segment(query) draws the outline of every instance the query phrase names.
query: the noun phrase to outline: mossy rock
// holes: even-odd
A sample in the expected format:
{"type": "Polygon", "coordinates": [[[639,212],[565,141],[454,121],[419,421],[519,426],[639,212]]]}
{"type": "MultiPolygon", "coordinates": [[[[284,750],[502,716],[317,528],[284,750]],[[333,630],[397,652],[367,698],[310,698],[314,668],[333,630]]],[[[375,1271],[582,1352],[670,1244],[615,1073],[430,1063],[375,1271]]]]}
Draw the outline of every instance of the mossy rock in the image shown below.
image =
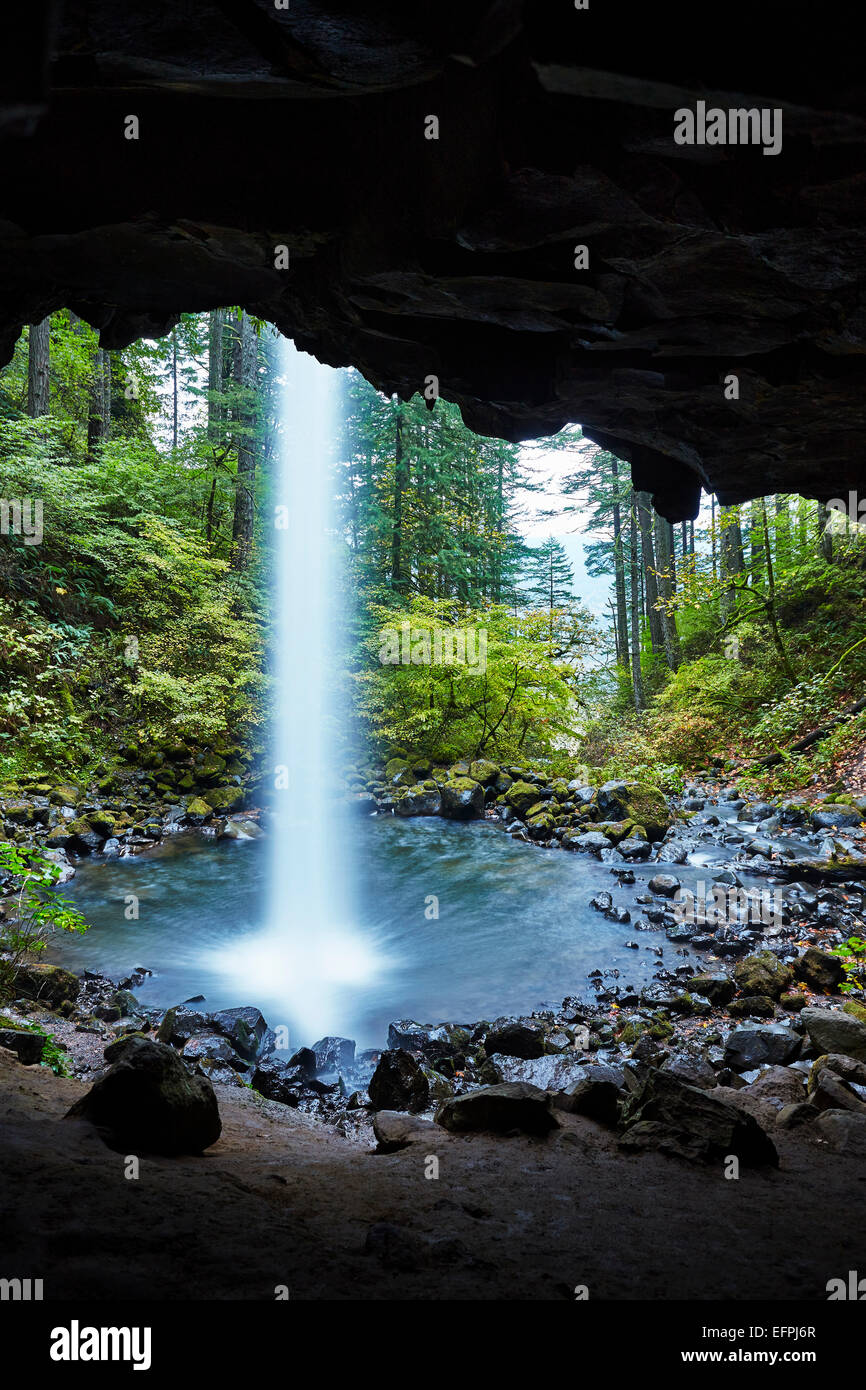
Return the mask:
{"type": "Polygon", "coordinates": [[[862,1023],[866,1024],[866,1006],[859,1002],[851,999],[845,1001],[842,1007],[843,1012],[848,1014],[862,1023]]]}
{"type": "Polygon", "coordinates": [[[49,800],[53,805],[64,806],[75,806],[80,799],[81,791],[79,787],[70,783],[66,783],[55,787],[49,794],[49,800]]]}
{"type": "MultiPolygon", "coordinates": [[[[642,829],[642,827],[636,827],[631,819],[613,822],[598,822],[597,829],[604,834],[616,844],[630,836],[634,836],[636,829],[642,829]]],[[[641,838],[647,839],[645,831],[641,838]]]]}
{"type": "Polygon", "coordinates": [[[211,789],[205,792],[202,799],[215,811],[235,810],[242,805],[244,798],[243,790],[235,786],[224,786],[211,789]]]}
{"type": "Polygon", "coordinates": [[[391,757],[385,765],[385,778],[390,781],[401,773],[409,768],[408,761],[403,757],[391,757]]]}
{"type": "Polygon", "coordinates": [[[182,777],[177,782],[177,786],[179,790],[187,792],[194,790],[196,784],[192,772],[186,771],[182,777]]]}
{"type": "Polygon", "coordinates": [[[106,810],[100,810],[89,815],[88,820],[91,827],[98,833],[108,839],[115,834],[117,826],[116,817],[110,812],[106,810]]]}
{"type": "Polygon", "coordinates": [[[523,781],[515,781],[505,793],[507,802],[518,815],[525,816],[538,802],[538,788],[533,784],[523,781]]]}
{"type": "Polygon", "coordinates": [[[493,785],[498,778],[500,770],[497,764],[485,759],[477,759],[470,764],[469,771],[469,776],[485,787],[493,785]]]}
{"type": "Polygon", "coordinates": [[[643,827],[648,839],[655,841],[663,839],[673,824],[674,817],[666,797],[659,789],[648,784],[636,783],[629,784],[625,815],[636,824],[643,827]]]}
{"type": "Polygon", "coordinates": [[[204,817],[209,816],[212,812],[212,808],[203,798],[195,796],[190,798],[186,805],[186,813],[191,816],[198,817],[204,817]]]}
{"type": "Polygon", "coordinates": [[[14,987],[17,994],[25,998],[37,1000],[51,1008],[56,1008],[66,1001],[74,1002],[77,998],[80,990],[80,981],[77,976],[59,966],[45,963],[19,966],[15,978],[14,987]]]}
{"type": "Polygon", "coordinates": [[[214,780],[220,777],[225,771],[226,765],[225,760],[214,752],[203,752],[197,756],[194,762],[195,771],[200,780],[214,780]]]}

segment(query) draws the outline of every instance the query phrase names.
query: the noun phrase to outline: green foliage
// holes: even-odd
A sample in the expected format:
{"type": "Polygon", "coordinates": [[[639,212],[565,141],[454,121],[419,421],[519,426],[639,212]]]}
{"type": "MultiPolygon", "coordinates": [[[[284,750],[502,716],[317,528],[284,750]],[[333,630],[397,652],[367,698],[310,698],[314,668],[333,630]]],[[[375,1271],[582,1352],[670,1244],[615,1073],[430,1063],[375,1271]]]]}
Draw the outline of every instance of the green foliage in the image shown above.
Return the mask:
{"type": "Polygon", "coordinates": [[[19,968],[28,957],[43,953],[49,936],[56,931],[81,933],[87,930],[87,922],[72,902],[53,891],[61,872],[60,868],[38,852],[0,840],[0,873],[11,876],[13,883],[11,915],[0,920],[0,994],[12,993],[19,968]]]}
{"type": "Polygon", "coordinates": [[[569,730],[576,679],[575,665],[550,658],[547,614],[530,610],[515,613],[497,605],[475,610],[417,597],[404,610],[375,605],[370,612],[375,625],[361,645],[366,661],[356,675],[360,715],[365,730],[379,752],[399,743],[442,762],[483,755],[504,759],[554,752],[558,738],[569,730]],[[426,647],[435,656],[437,637],[447,655],[449,637],[458,652],[461,633],[470,658],[424,662],[426,647]],[[393,660],[405,627],[417,664],[393,660]]]}

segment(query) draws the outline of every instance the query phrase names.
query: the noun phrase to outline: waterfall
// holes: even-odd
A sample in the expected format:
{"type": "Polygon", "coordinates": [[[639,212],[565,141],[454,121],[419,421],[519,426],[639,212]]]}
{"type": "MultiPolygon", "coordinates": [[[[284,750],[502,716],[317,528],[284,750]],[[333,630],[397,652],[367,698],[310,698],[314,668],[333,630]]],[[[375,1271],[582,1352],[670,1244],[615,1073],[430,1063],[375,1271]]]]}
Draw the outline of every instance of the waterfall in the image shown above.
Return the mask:
{"type": "Polygon", "coordinates": [[[266,925],[261,933],[222,955],[221,967],[235,975],[242,1002],[259,1004],[272,1027],[288,1027],[291,1048],[311,1043],[319,1034],[347,1030],[352,1024],[352,990],[371,981],[378,967],[373,947],[352,924],[352,857],[334,791],[337,778],[334,732],[339,714],[336,698],[336,576],[332,539],[332,466],[336,436],[339,373],[280,339],[282,407],[272,497],[274,575],[271,668],[273,683],[272,757],[273,811],[268,819],[269,851],[266,925]]]}

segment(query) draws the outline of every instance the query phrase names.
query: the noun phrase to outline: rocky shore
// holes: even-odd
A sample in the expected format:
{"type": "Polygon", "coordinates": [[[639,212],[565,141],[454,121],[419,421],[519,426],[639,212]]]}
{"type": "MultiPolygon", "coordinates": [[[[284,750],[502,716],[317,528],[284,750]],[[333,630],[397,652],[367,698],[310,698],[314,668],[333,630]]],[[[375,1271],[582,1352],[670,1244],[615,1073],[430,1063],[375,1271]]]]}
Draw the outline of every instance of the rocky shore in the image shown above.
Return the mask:
{"type": "MultiPolygon", "coordinates": [[[[444,769],[398,757],[366,777],[350,769],[344,793],[359,813],[495,819],[507,833],[543,848],[591,854],[611,865],[611,886],[590,904],[646,944],[658,933],[691,958],[672,971],[659,966],[652,984],[635,991],[614,971],[592,975],[593,1003],[569,996],[559,1008],[514,1018],[432,1023],[395,1019],[381,1048],[357,1053],[353,1040],[331,1036],[289,1054],[255,1006],[209,1013],[199,998],[159,1012],[141,1007],[134,992],[149,972],[143,967],[122,981],[40,964],[20,972],[18,998],[2,1012],[0,1043],[27,1065],[65,1053],[72,1076],[97,1082],[151,1068],[170,1094],[183,1090],[178,1077],[217,1087],[244,1088],[331,1126],[346,1139],[387,1152],[401,1149],[436,1125],[453,1132],[548,1133],[566,1112],[584,1115],[607,1126],[627,1152],[651,1148],[709,1162],[725,1152],[757,1165],[775,1163],[774,1131],[800,1127],[834,1147],[866,1149],[866,992],[856,953],[864,930],[864,804],[840,791],[821,800],[750,801],[706,774],[675,799],[640,781],[591,782],[586,768],[575,778],[547,780],[541,770],[477,761],[444,769]],[[704,853],[711,909],[686,892],[675,869],[704,853]],[[757,877],[773,884],[772,910],[744,881],[757,877]]],[[[183,827],[231,837],[261,834],[256,811],[240,813],[250,794],[223,754],[212,752],[173,766],[173,784],[161,769],[137,769],[134,786],[161,797],[159,817],[121,786],[101,786],[98,796],[44,783],[2,801],[5,830],[16,839],[41,840],[71,873],[82,854],[140,853],[183,827]],[[173,800],[180,782],[198,777],[185,803],[173,800]]]]}

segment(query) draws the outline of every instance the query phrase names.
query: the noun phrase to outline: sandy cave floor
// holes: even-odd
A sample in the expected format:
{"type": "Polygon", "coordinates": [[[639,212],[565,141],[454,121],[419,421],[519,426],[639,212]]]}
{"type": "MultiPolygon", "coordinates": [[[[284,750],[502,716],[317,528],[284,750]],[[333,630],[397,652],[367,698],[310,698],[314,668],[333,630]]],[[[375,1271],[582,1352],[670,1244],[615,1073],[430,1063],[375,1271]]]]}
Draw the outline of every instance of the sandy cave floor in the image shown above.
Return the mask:
{"type": "Polygon", "coordinates": [[[4,1277],[44,1278],[46,1299],[273,1299],[276,1285],[288,1285],[290,1298],[319,1300],[446,1299],[572,1299],[579,1283],[596,1299],[826,1299],[825,1282],[863,1263],[865,1240],[851,1214],[864,1209],[866,1170],[861,1160],[832,1152],[801,1131],[773,1134],[782,1159],[779,1171],[743,1171],[738,1181],[725,1180],[720,1169],[699,1167],[657,1154],[622,1155],[607,1130],[581,1117],[561,1115],[562,1128],[547,1139],[455,1136],[437,1128],[430,1139],[388,1156],[364,1150],[315,1120],[247,1092],[217,1087],[224,1134],[204,1157],[142,1159],[139,1179],[124,1178],[124,1156],[111,1152],[87,1124],[62,1118],[86,1087],[37,1067],[24,1067],[0,1049],[0,1255],[4,1277]],[[439,1158],[439,1179],[424,1178],[427,1154],[439,1158]]]}

